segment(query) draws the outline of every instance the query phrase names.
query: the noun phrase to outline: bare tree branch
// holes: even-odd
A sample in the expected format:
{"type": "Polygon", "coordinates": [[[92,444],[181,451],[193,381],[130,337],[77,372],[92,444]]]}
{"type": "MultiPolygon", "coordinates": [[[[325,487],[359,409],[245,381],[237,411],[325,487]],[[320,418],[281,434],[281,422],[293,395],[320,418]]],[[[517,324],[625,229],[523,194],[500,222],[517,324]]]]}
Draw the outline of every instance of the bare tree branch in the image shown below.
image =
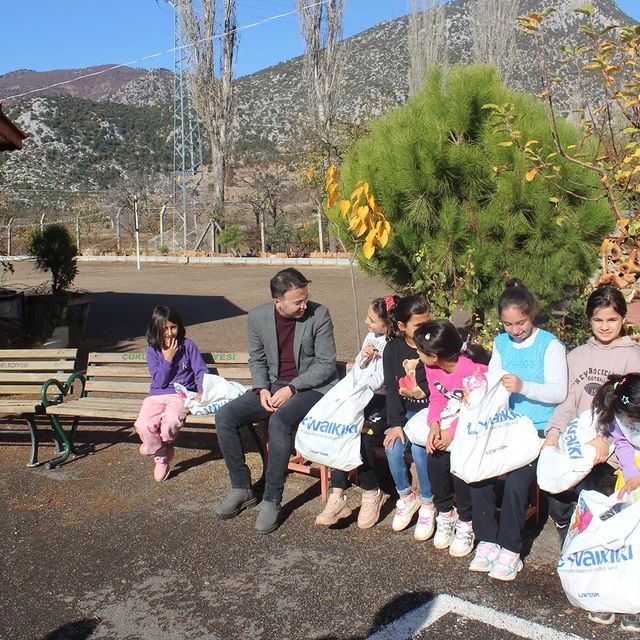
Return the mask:
{"type": "Polygon", "coordinates": [[[489,64],[495,66],[500,72],[505,83],[507,83],[512,79],[516,58],[513,54],[513,49],[516,41],[517,27],[515,19],[519,14],[521,0],[474,0],[471,12],[471,29],[473,41],[473,59],[475,64],[489,64]]]}
{"type": "Polygon", "coordinates": [[[444,0],[422,0],[422,9],[420,9],[420,0],[412,0],[411,12],[409,20],[408,39],[409,61],[409,70],[408,74],[409,94],[413,95],[421,90],[424,85],[426,75],[431,68],[437,65],[446,65],[448,60],[446,24],[446,6],[444,0]]]}
{"type": "Polygon", "coordinates": [[[212,216],[219,220],[224,210],[226,165],[232,144],[232,124],[235,111],[235,100],[233,80],[233,66],[238,37],[235,0],[199,0],[197,8],[197,0],[176,0],[185,39],[191,46],[191,71],[189,75],[189,86],[195,109],[209,136],[212,157],[211,167],[213,181],[212,216]],[[221,35],[216,33],[218,6],[222,5],[221,35]]]}
{"type": "Polygon", "coordinates": [[[301,33],[306,45],[304,61],[305,77],[309,85],[309,97],[310,109],[320,136],[324,141],[329,140],[332,126],[335,122],[343,67],[343,52],[340,46],[343,30],[344,0],[328,0],[328,4],[317,4],[311,0],[296,0],[301,33]]]}

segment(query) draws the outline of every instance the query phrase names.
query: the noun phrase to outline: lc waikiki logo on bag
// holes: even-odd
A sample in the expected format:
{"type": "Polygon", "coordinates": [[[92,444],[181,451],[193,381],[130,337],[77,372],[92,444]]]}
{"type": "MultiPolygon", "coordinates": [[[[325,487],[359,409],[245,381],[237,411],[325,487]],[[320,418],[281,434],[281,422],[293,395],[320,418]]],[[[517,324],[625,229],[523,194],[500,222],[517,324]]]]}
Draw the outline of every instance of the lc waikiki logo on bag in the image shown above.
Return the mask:
{"type": "MultiPolygon", "coordinates": [[[[586,410],[568,423],[558,442],[558,449],[550,446],[543,448],[538,461],[537,472],[537,480],[540,488],[552,494],[560,493],[574,486],[584,478],[590,472],[594,465],[596,454],[595,446],[586,444],[598,435],[597,421],[590,410],[586,410]]],[[[611,443],[609,453],[614,451],[611,443]]]]}
{"type": "Polygon", "coordinates": [[[361,375],[359,369],[353,369],[317,402],[299,424],[295,440],[295,449],[307,460],[345,471],[349,471],[359,466],[362,462],[360,454],[360,435],[364,420],[364,409],[373,396],[373,392],[367,383],[366,376],[361,375]]]}
{"type": "Polygon", "coordinates": [[[222,377],[214,374],[205,374],[203,377],[203,389],[201,397],[195,392],[189,390],[181,384],[173,383],[179,397],[183,398],[186,406],[192,415],[210,415],[214,414],[223,406],[232,400],[244,394],[247,390],[245,386],[235,381],[229,381],[222,377]]]}
{"type": "Polygon", "coordinates": [[[495,477],[522,467],[536,459],[539,453],[542,442],[532,421],[527,417],[509,408],[509,392],[503,387],[502,379],[506,371],[496,371],[467,377],[463,382],[464,400],[460,411],[456,433],[451,446],[451,472],[466,482],[475,482],[495,477]]]}
{"type": "Polygon", "coordinates": [[[619,613],[636,613],[640,611],[640,519],[640,490],[621,501],[616,494],[605,496],[595,491],[581,491],[557,569],[567,598],[573,605],[589,611],[605,611],[619,613]]]}

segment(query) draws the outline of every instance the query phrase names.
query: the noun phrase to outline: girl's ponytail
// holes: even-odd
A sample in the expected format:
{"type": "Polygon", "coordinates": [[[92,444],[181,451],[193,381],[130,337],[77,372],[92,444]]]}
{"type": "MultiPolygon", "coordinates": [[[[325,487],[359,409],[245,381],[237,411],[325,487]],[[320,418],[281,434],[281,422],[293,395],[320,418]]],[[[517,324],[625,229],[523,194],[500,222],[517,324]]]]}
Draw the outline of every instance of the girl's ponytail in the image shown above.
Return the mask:
{"type": "Polygon", "coordinates": [[[640,373],[631,373],[624,375],[610,374],[607,380],[598,390],[592,403],[592,413],[596,417],[600,431],[605,435],[609,434],[611,425],[616,415],[628,417],[636,420],[640,419],[640,373]]]}
{"type": "Polygon", "coordinates": [[[397,336],[398,333],[397,324],[393,317],[394,310],[400,299],[398,295],[389,295],[384,297],[374,299],[371,304],[375,312],[379,318],[385,321],[386,325],[386,329],[385,336],[387,341],[397,336]]]}
{"type": "Polygon", "coordinates": [[[506,283],[505,288],[498,302],[498,313],[501,317],[503,311],[511,307],[515,307],[524,315],[533,318],[538,314],[539,308],[536,298],[522,282],[516,278],[512,278],[506,283]]]}

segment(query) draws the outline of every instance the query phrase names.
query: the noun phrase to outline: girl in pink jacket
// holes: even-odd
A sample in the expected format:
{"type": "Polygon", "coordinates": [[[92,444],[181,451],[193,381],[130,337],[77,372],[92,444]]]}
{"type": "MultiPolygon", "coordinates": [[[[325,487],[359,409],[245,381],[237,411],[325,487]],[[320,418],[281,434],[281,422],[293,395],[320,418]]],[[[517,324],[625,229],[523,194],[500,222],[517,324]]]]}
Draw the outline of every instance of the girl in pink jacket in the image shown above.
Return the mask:
{"type": "MultiPolygon", "coordinates": [[[[425,367],[430,396],[427,418],[429,433],[427,444],[428,458],[428,471],[433,493],[433,502],[438,513],[435,522],[434,546],[439,549],[449,549],[449,554],[455,557],[467,556],[473,549],[475,539],[471,519],[471,499],[469,485],[450,473],[450,454],[447,450],[454,436],[463,396],[463,379],[487,371],[487,366],[472,359],[458,331],[451,322],[444,320],[433,320],[422,325],[415,331],[414,338],[420,359],[425,367]],[[454,494],[457,507],[453,506],[454,494]]],[[[482,360],[481,348],[471,356],[478,360],[482,360]]]]}

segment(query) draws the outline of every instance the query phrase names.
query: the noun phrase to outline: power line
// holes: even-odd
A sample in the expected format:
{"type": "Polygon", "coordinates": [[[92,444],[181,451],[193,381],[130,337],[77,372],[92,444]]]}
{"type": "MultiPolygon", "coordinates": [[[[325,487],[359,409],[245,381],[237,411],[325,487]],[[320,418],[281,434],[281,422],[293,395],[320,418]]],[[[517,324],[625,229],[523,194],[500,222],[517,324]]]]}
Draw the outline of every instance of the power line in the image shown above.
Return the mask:
{"type": "MultiPolygon", "coordinates": [[[[10,100],[41,92],[55,87],[72,83],[87,78],[97,76],[120,68],[127,67],[148,60],[181,50],[193,47],[194,45],[222,38],[229,33],[245,31],[260,26],[264,24],[296,14],[295,8],[294,10],[269,17],[257,22],[247,25],[238,27],[228,32],[225,32],[201,39],[190,44],[172,48],[164,51],[151,54],[134,60],[109,67],[90,73],[79,76],[25,92],[3,97],[2,100],[10,100]]],[[[321,0],[309,6],[310,8],[328,4],[331,0],[321,0]]]]}

